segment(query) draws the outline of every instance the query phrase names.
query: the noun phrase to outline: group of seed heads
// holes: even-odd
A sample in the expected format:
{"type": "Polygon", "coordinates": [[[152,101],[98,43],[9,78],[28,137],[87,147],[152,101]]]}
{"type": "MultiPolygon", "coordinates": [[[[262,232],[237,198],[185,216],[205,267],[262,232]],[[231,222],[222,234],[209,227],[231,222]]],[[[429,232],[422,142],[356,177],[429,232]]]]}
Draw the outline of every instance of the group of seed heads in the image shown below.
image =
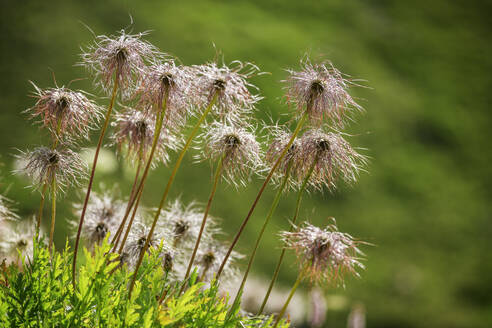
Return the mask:
{"type": "MultiPolygon", "coordinates": [[[[366,164],[366,157],[360,154],[346,141],[347,135],[339,131],[362,109],[347,92],[356,81],[341,73],[329,62],[312,63],[308,58],[302,58],[300,71],[287,70],[288,77],[284,80],[286,101],[294,111],[291,121],[284,125],[276,124],[269,126],[255,121],[254,113],[261,98],[249,78],[262,73],[256,65],[235,61],[228,65],[218,59],[202,65],[185,66],[176,58],[162,52],[143,38],[148,33],[130,34],[123,30],[113,36],[97,36],[94,43],[84,49],[79,65],[86,67],[94,78],[94,82],[110,100],[106,110],[90,99],[90,94],[61,87],[42,89],[33,83],[36,103],[26,112],[50,132],[51,144],[20,153],[23,166],[20,170],[32,179],[32,185],[42,193],[36,228],[39,234],[46,192],[50,192],[52,203],[51,248],[56,208],[56,194],[69,188],[77,188],[87,175],[86,167],[76,151],[80,142],[89,139],[89,133],[101,124],[99,140],[90,173],[84,203],[75,206],[75,245],[73,266],[74,284],[77,252],[81,237],[90,248],[109,238],[122,263],[136,271],[129,287],[130,293],[143,257],[152,248],[160,248],[163,268],[172,277],[183,282],[183,289],[192,269],[196,271],[200,280],[210,281],[214,278],[231,281],[240,274],[234,264],[242,257],[233,250],[267,185],[271,182],[279,189],[253,251],[238,295],[240,295],[265,229],[283,193],[294,191],[299,194],[290,232],[280,233],[287,248],[293,248],[298,256],[300,272],[296,287],[307,276],[313,281],[342,282],[345,273],[358,275],[357,269],[361,268],[359,242],[338,230],[333,220],[324,230],[307,223],[296,225],[302,193],[309,189],[320,191],[335,189],[339,180],[352,185],[366,164]],[[254,174],[266,179],[229,248],[216,241],[221,229],[216,220],[209,217],[216,189],[222,180],[238,188],[247,186],[254,174]],[[194,156],[197,161],[210,161],[215,172],[207,205],[203,210],[192,204],[185,206],[179,201],[168,203],[167,196],[185,154],[190,149],[198,150],[194,156]],[[112,132],[109,143],[137,170],[129,197],[119,197],[115,190],[91,194],[100,149],[103,145],[108,127],[112,132]],[[160,205],[155,209],[139,206],[149,171],[160,164],[173,165],[160,205]],[[257,130],[268,131],[269,145],[265,146],[255,134],[257,130]],[[194,117],[196,122],[187,136],[188,120],[194,117]],[[170,160],[173,151],[179,154],[174,164],[170,160]]],[[[4,254],[14,247],[28,246],[29,238],[14,235],[25,241],[25,245],[6,240],[0,243],[1,250],[4,254]]],[[[16,218],[0,198],[0,218],[16,218]]],[[[283,258],[284,248],[271,284],[272,289],[283,258]]]]}

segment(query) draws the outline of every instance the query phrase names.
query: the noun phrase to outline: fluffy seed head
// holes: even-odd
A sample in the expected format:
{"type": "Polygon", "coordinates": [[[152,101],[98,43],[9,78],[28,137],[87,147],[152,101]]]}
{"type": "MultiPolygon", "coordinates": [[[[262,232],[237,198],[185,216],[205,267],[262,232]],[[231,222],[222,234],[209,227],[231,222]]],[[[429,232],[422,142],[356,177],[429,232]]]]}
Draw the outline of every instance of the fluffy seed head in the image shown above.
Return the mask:
{"type": "Polygon", "coordinates": [[[359,170],[367,163],[365,156],[358,154],[342,136],[340,133],[327,133],[320,129],[310,129],[300,139],[300,145],[299,160],[296,166],[296,175],[301,181],[307,175],[312,165],[314,165],[314,170],[308,184],[317,189],[322,189],[324,185],[329,189],[335,188],[337,179],[341,179],[348,183],[356,182],[359,170]]]}
{"type": "Polygon", "coordinates": [[[120,93],[124,98],[128,98],[133,94],[134,90],[140,79],[140,75],[147,62],[153,62],[162,56],[155,47],[146,41],[141,38],[148,33],[140,33],[135,35],[127,34],[123,29],[117,35],[111,36],[100,35],[96,37],[95,43],[91,45],[81,54],[82,60],[81,65],[87,67],[95,76],[96,81],[109,96],[114,86],[115,74],[117,79],[120,93]]]}
{"type": "MultiPolygon", "coordinates": [[[[150,227],[147,227],[143,222],[139,221],[134,223],[128,237],[128,240],[125,245],[125,251],[128,255],[128,261],[131,266],[135,266],[139,258],[140,254],[143,249],[145,245],[148,234],[150,231],[150,227]]],[[[160,238],[155,232],[150,240],[147,252],[152,248],[158,247],[160,238]]]]}
{"type": "Polygon", "coordinates": [[[214,164],[222,158],[223,171],[223,175],[231,184],[238,185],[245,185],[252,172],[259,172],[263,166],[261,148],[254,135],[245,128],[226,123],[215,122],[203,130],[205,131],[199,139],[204,144],[200,146],[201,152],[197,159],[202,160],[210,159],[214,164]]]}
{"type": "Polygon", "coordinates": [[[9,205],[13,202],[12,201],[5,197],[1,195],[0,196],[0,223],[3,221],[16,220],[19,218],[17,214],[12,211],[9,205]]]}
{"type": "Polygon", "coordinates": [[[344,276],[346,273],[359,277],[358,269],[364,269],[364,265],[360,261],[360,257],[364,255],[358,247],[362,242],[356,240],[348,234],[339,232],[333,218],[333,223],[322,229],[307,223],[302,227],[298,228],[293,232],[283,232],[280,234],[287,247],[295,250],[301,270],[314,282],[325,282],[335,284],[343,284],[344,276]]]}
{"type": "Polygon", "coordinates": [[[258,89],[248,81],[249,78],[259,73],[259,68],[254,64],[235,61],[229,67],[224,64],[220,67],[214,62],[193,67],[196,73],[196,89],[202,97],[199,106],[204,107],[210,102],[215,94],[217,94],[217,100],[215,104],[216,114],[227,119],[237,121],[244,115],[252,111],[256,103],[262,98],[257,95],[252,94],[248,88],[258,89]]]}
{"type": "Polygon", "coordinates": [[[102,110],[95,102],[89,99],[83,91],[73,91],[64,87],[58,87],[45,89],[41,89],[31,82],[35,89],[34,96],[37,100],[35,105],[26,111],[34,118],[39,119],[41,124],[50,130],[55,139],[64,136],[78,138],[82,137],[89,138],[89,130],[97,123],[101,116],[102,110]]]}
{"type": "Polygon", "coordinates": [[[309,60],[305,59],[301,61],[301,71],[288,70],[290,76],[283,82],[287,82],[286,93],[287,101],[296,107],[300,116],[302,116],[307,107],[309,116],[312,122],[320,124],[325,117],[334,123],[341,126],[345,117],[351,112],[356,111],[361,111],[362,107],[358,105],[348,93],[348,89],[353,83],[348,79],[329,62],[323,62],[319,64],[312,64],[309,60]]]}
{"type": "MultiPolygon", "coordinates": [[[[119,152],[126,148],[127,156],[131,163],[135,163],[146,160],[150,152],[154,138],[155,126],[155,116],[151,113],[146,113],[129,108],[126,108],[125,112],[116,114],[114,125],[115,131],[111,138],[113,143],[117,146],[119,152]]],[[[166,128],[162,128],[159,140],[157,144],[154,156],[153,165],[159,162],[167,163],[169,159],[169,150],[176,150],[180,143],[176,136],[166,128]]]]}
{"type": "MultiPolygon", "coordinates": [[[[203,277],[203,281],[211,281],[219,268],[228,250],[225,246],[218,242],[213,240],[209,240],[201,245],[198,251],[195,263],[198,267],[198,275],[203,277]]],[[[237,261],[243,257],[242,255],[234,251],[232,252],[221,276],[221,281],[233,281],[237,279],[239,272],[236,266],[237,261]]]]}
{"type": "Polygon", "coordinates": [[[38,147],[31,151],[22,152],[17,156],[24,164],[23,168],[17,172],[23,173],[32,179],[32,185],[36,188],[41,188],[46,184],[51,187],[53,181],[56,177],[56,183],[57,189],[63,191],[66,186],[77,186],[82,178],[85,177],[86,165],[78,154],[67,148],[51,149],[47,147],[38,147]]]}
{"type": "MultiPolygon", "coordinates": [[[[32,258],[33,246],[33,238],[35,234],[36,220],[34,218],[26,220],[6,223],[2,226],[2,233],[0,237],[0,259],[6,257],[10,259],[16,259],[18,256],[17,250],[21,251],[25,259],[32,258]]],[[[42,231],[40,231],[40,235],[42,235],[42,231]]]]}

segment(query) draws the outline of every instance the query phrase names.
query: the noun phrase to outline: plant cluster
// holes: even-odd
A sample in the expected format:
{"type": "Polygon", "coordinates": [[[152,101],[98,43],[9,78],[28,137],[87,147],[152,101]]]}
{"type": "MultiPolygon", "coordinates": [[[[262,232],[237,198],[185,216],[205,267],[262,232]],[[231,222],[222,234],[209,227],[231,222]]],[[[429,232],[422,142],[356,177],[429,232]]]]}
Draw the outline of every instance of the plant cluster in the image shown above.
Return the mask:
{"type": "Polygon", "coordinates": [[[313,282],[341,283],[346,273],[358,276],[362,254],[358,247],[361,243],[347,234],[339,232],[334,222],[323,230],[306,223],[297,227],[301,198],[306,190],[333,190],[339,181],[354,184],[367,159],[350,146],[341,130],[362,109],[347,92],[355,81],[338,71],[330,62],[313,63],[307,58],[301,59],[301,71],[289,70],[285,81],[286,99],[293,109],[292,119],[285,125],[266,126],[254,118],[254,111],[261,98],[249,78],[262,73],[256,65],[235,61],[228,65],[219,60],[200,65],[186,66],[143,39],[146,33],[132,35],[123,30],[113,36],[100,36],[84,50],[79,65],[86,67],[94,77],[94,82],[110,100],[106,109],[98,105],[88,93],[63,86],[41,89],[33,83],[36,103],[26,112],[50,133],[50,146],[40,146],[18,155],[24,165],[17,171],[27,175],[40,193],[40,206],[34,220],[24,227],[17,223],[17,218],[0,197],[0,220],[9,221],[3,229],[0,253],[10,261],[3,264],[0,313],[9,327],[25,326],[148,327],[163,325],[194,327],[222,326],[227,327],[246,326],[265,327],[282,325],[284,312],[298,285],[307,277],[313,282]],[[268,290],[257,316],[250,318],[240,313],[240,298],[261,240],[283,194],[291,190],[297,191],[297,201],[290,232],[280,233],[285,243],[268,290]],[[209,215],[217,188],[222,181],[239,188],[246,187],[254,174],[264,178],[264,184],[229,246],[216,240],[221,228],[218,220],[209,215]],[[194,204],[184,205],[178,199],[170,203],[168,195],[185,155],[191,149],[197,150],[195,157],[198,161],[210,161],[214,172],[209,198],[203,210],[194,204]],[[101,193],[92,192],[100,151],[105,139],[136,169],[130,194],[122,198],[115,188],[101,193]],[[58,253],[53,246],[57,196],[69,188],[78,188],[88,177],[87,187],[82,204],[74,204],[74,249],[58,253]],[[275,317],[261,316],[275,282],[287,248],[294,248],[299,258],[299,276],[280,314],[275,317]],[[251,253],[247,256],[240,255],[234,249],[259,200],[270,183],[277,187],[277,193],[251,253]],[[170,165],[170,175],[157,208],[146,208],[140,205],[149,172],[158,165],[170,165]],[[81,143],[88,140],[90,131],[99,129],[99,137],[89,173],[77,152],[81,143]],[[235,283],[241,275],[236,263],[244,256],[248,261],[238,293],[230,306],[227,301],[227,284],[235,283]],[[51,222],[47,249],[43,247],[41,225],[47,195],[51,201],[51,222]],[[262,126],[270,132],[268,147],[255,133],[262,126]],[[81,240],[86,243],[83,264],[77,262],[81,240]],[[177,160],[171,164],[170,152],[177,152],[177,160]]]}

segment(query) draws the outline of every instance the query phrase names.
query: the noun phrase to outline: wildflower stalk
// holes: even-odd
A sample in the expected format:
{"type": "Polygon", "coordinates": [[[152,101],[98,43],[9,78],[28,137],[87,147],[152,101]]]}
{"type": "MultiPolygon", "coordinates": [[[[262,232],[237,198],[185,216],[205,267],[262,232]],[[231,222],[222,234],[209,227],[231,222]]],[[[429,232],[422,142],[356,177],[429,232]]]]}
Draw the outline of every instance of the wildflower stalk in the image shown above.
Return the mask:
{"type": "Polygon", "coordinates": [[[241,294],[243,290],[255,257],[259,244],[267,226],[276,209],[278,205],[284,189],[286,185],[290,175],[290,171],[292,166],[292,161],[289,161],[284,178],[281,184],[273,201],[264,223],[258,236],[248,262],[247,268],[245,272],[239,289],[235,297],[232,308],[234,308],[234,305],[239,302],[241,294]]]}
{"type": "Polygon", "coordinates": [[[237,243],[256,206],[264,191],[267,185],[271,179],[275,171],[279,166],[281,161],[286,155],[288,150],[294,141],[308,117],[309,113],[309,105],[308,108],[298,122],[297,126],[290,139],[286,146],[273,166],[270,171],[258,193],[246,217],[243,221],[238,232],[236,234],[233,241],[226,254],[217,273],[216,278],[218,280],[224,268],[233,249],[237,243]]]}
{"type": "MultiPolygon", "coordinates": [[[[126,230],[125,233],[124,237],[122,241],[119,249],[118,252],[120,254],[122,253],[128,237],[130,231],[134,221],[136,214],[140,201],[142,194],[142,190],[140,190],[139,195],[138,193],[137,197],[133,210],[131,217],[126,230]]],[[[117,245],[116,243],[115,247],[115,249],[117,245]]]]}
{"type": "MultiPolygon", "coordinates": [[[[163,124],[163,122],[166,112],[169,95],[169,87],[166,87],[164,93],[163,101],[162,103],[160,112],[156,115],[156,125],[154,133],[154,137],[150,153],[143,173],[138,187],[134,195],[130,197],[122,222],[119,228],[119,234],[121,234],[125,223],[132,209],[133,205],[138,206],[135,202],[138,197],[138,201],[139,200],[145,184],[147,176],[151,166],[152,161],[159,139],[163,124]]],[[[128,224],[127,231],[131,230],[131,224],[128,224]]]]}
{"type": "Polygon", "coordinates": [[[74,256],[72,266],[72,283],[75,287],[76,284],[75,279],[76,264],[77,256],[82,228],[93,183],[96,168],[99,154],[101,148],[105,133],[108,127],[110,119],[117,93],[118,87],[119,65],[115,72],[114,81],[114,85],[110,102],[107,110],[103,127],[100,134],[94,157],[90,176],[86,195],[82,209],[78,227],[74,250],[74,256]]]}
{"type": "MultiPolygon", "coordinates": [[[[308,172],[308,173],[303,182],[299,190],[297,195],[295,213],[292,220],[291,225],[289,232],[292,232],[295,224],[298,217],[302,195],[313,172],[316,164],[318,161],[318,155],[316,157],[308,172]]],[[[261,306],[258,312],[258,315],[261,315],[264,309],[269,298],[271,292],[278,276],[283,259],[286,251],[286,247],[283,247],[276,267],[271,281],[261,306]]]]}
{"type": "Polygon", "coordinates": [[[299,274],[291,290],[285,303],[277,317],[275,322],[272,328],[276,328],[285,313],[286,310],[290,302],[298,287],[302,281],[304,277],[304,270],[302,270],[299,274]]]}
{"type": "Polygon", "coordinates": [[[52,202],[51,215],[50,239],[49,240],[49,252],[51,253],[53,241],[55,224],[56,212],[56,178],[54,175],[51,188],[51,198],[52,202]]]}
{"type": "Polygon", "coordinates": [[[219,179],[221,175],[223,165],[223,161],[225,156],[223,156],[219,161],[214,175],[214,179],[213,184],[208,201],[204,214],[200,229],[191,258],[190,259],[183,281],[183,284],[178,294],[179,295],[183,291],[186,281],[189,276],[197,251],[199,247],[202,235],[205,228],[206,222],[211,205],[215,194],[219,179]]]}
{"type": "Polygon", "coordinates": [[[207,107],[193,128],[177,160],[170,176],[164,192],[158,207],[156,211],[152,225],[143,248],[142,249],[136,266],[134,272],[130,285],[129,294],[130,299],[132,292],[136,279],[138,271],[148,246],[163,207],[167,199],[168,194],[177,172],[184,157],[194,137],[197,133],[200,127],[205,120],[207,116],[212,109],[217,99],[218,95],[217,91],[215,91],[211,100],[207,107]]]}

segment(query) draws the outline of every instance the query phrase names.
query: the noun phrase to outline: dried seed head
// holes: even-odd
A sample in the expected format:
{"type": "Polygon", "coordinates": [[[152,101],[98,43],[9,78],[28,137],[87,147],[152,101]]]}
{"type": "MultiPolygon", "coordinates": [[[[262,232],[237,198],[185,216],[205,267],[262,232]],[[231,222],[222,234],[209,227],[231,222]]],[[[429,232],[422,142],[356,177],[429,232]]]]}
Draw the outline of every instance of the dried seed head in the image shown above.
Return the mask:
{"type": "Polygon", "coordinates": [[[348,273],[358,277],[360,276],[356,269],[364,269],[364,265],[359,261],[364,254],[357,248],[362,242],[355,240],[349,234],[338,232],[334,218],[333,223],[328,225],[325,229],[321,229],[308,223],[292,232],[283,232],[280,234],[287,247],[295,250],[301,270],[314,282],[325,282],[335,284],[343,284],[344,275],[348,273]]]}
{"type": "MultiPolygon", "coordinates": [[[[0,239],[0,258],[6,257],[12,259],[18,259],[18,250],[23,254],[25,260],[32,259],[33,247],[33,240],[35,233],[36,222],[35,218],[13,222],[7,222],[2,225],[2,233],[0,239]]],[[[40,231],[40,235],[42,236],[42,231],[40,231]]]]}
{"type": "Polygon", "coordinates": [[[32,184],[36,189],[41,188],[46,184],[51,187],[52,182],[56,177],[56,184],[58,191],[63,191],[66,186],[77,186],[81,179],[85,177],[86,165],[78,154],[69,149],[52,149],[45,147],[37,147],[33,151],[21,152],[17,157],[23,162],[24,166],[21,170],[15,171],[25,174],[32,179],[32,184]]]}
{"type": "Polygon", "coordinates": [[[352,183],[356,182],[359,172],[367,161],[364,155],[358,154],[342,136],[340,133],[327,133],[320,129],[307,130],[300,139],[300,146],[299,159],[296,166],[296,176],[302,181],[314,164],[314,170],[308,184],[317,189],[322,189],[324,185],[329,189],[335,189],[337,179],[341,179],[348,183],[352,183]]]}
{"type": "Polygon", "coordinates": [[[41,89],[31,82],[35,89],[34,97],[38,99],[33,107],[26,110],[33,118],[39,118],[42,125],[50,130],[55,139],[65,136],[77,138],[89,138],[89,132],[99,120],[103,109],[93,101],[87,98],[86,94],[82,91],[73,91],[64,87],[58,87],[46,89],[41,89]]]}
{"type": "MultiPolygon", "coordinates": [[[[204,277],[203,281],[211,281],[219,268],[228,250],[224,245],[213,240],[208,240],[202,244],[198,250],[195,264],[198,265],[198,274],[204,277]]],[[[243,256],[233,250],[232,252],[221,276],[221,281],[233,281],[237,279],[239,272],[236,266],[237,261],[243,257],[243,256]]]]}
{"type": "MultiPolygon", "coordinates": [[[[127,107],[123,113],[118,113],[113,124],[115,127],[115,131],[111,138],[113,143],[117,146],[119,153],[126,147],[126,153],[130,163],[138,163],[138,161],[144,162],[148,157],[153,143],[155,128],[155,116],[151,113],[145,113],[127,107]]],[[[160,162],[167,163],[169,159],[169,150],[176,150],[180,144],[180,140],[165,127],[161,131],[159,141],[158,141],[152,163],[155,165],[160,162]]]]}
{"type": "Polygon", "coordinates": [[[261,97],[250,92],[249,88],[258,89],[246,80],[253,76],[259,74],[259,68],[253,64],[236,61],[231,63],[231,68],[225,65],[219,66],[215,62],[193,67],[197,77],[195,87],[201,97],[198,105],[203,108],[211,101],[215,94],[217,94],[217,100],[215,104],[216,114],[229,120],[238,121],[246,114],[252,111],[255,105],[261,98],[261,97]]]}
{"type": "MultiPolygon", "coordinates": [[[[112,237],[115,234],[121,219],[124,215],[126,207],[126,203],[114,197],[115,191],[107,191],[103,193],[92,193],[88,204],[82,233],[84,238],[88,241],[91,246],[99,245],[109,233],[112,237]]],[[[80,217],[83,205],[81,204],[74,204],[75,216],[78,218],[80,217]]],[[[72,223],[74,230],[78,227],[78,220],[72,220],[72,223]]]]}
{"type": "Polygon", "coordinates": [[[0,223],[3,221],[15,220],[19,219],[18,215],[11,210],[10,206],[12,202],[11,200],[1,195],[0,196],[0,223]]]}
{"type": "Polygon", "coordinates": [[[114,86],[115,74],[118,82],[119,92],[124,98],[128,98],[133,94],[134,90],[140,79],[141,71],[145,68],[146,62],[153,62],[162,56],[155,47],[146,41],[141,38],[148,33],[141,33],[134,35],[130,35],[123,30],[114,36],[97,36],[94,44],[88,47],[81,55],[82,59],[81,65],[87,67],[95,76],[97,82],[109,96],[114,86]]]}
{"type": "MultiPolygon", "coordinates": [[[[150,227],[148,227],[140,220],[134,223],[128,237],[128,240],[125,246],[125,251],[128,255],[128,260],[131,266],[135,266],[138,261],[140,255],[145,245],[148,234],[150,231],[150,227]]],[[[159,246],[160,237],[158,232],[154,232],[154,233],[150,240],[147,252],[150,252],[150,249],[154,248],[159,246]]]]}
{"type": "Polygon", "coordinates": [[[193,101],[188,98],[196,96],[196,92],[191,91],[192,82],[195,77],[192,69],[185,67],[176,65],[172,59],[165,62],[153,65],[145,69],[142,83],[137,92],[140,96],[140,103],[145,108],[152,109],[155,113],[161,110],[165,94],[167,89],[168,95],[166,106],[166,117],[165,115],[166,126],[172,129],[176,129],[180,128],[185,124],[186,118],[190,113],[189,110],[193,101]]]}
{"type": "Polygon", "coordinates": [[[290,75],[287,80],[282,81],[287,83],[286,92],[287,101],[296,106],[300,117],[307,110],[312,123],[320,124],[325,117],[337,125],[342,126],[344,118],[351,112],[356,111],[361,111],[362,107],[358,105],[348,93],[347,90],[354,83],[334,67],[331,62],[323,62],[319,64],[313,64],[307,59],[301,61],[301,71],[288,70],[290,75]]]}
{"type": "Polygon", "coordinates": [[[200,155],[196,157],[199,160],[205,160],[209,159],[214,163],[222,159],[222,165],[223,175],[227,181],[236,186],[241,185],[245,185],[251,174],[260,172],[263,166],[262,157],[263,156],[260,145],[256,140],[255,136],[244,127],[241,127],[230,124],[219,122],[215,122],[203,130],[205,131],[198,139],[204,144],[197,146],[202,149],[200,155]]]}

